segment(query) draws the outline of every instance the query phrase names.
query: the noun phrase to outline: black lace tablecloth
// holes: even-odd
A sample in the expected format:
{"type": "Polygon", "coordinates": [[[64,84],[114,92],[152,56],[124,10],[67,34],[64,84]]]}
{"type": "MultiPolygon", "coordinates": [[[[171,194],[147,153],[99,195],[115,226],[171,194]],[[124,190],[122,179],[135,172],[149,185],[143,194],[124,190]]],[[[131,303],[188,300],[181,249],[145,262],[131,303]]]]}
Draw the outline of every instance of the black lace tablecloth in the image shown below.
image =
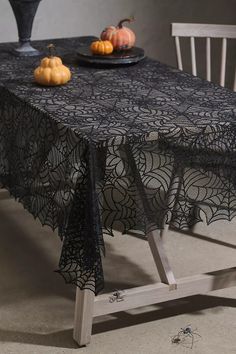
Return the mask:
{"type": "MultiPolygon", "coordinates": [[[[25,59],[13,57],[10,53],[13,44],[0,44],[0,179],[3,185],[36,217],[43,223],[57,229],[63,242],[59,271],[69,283],[74,283],[81,288],[89,288],[97,293],[104,287],[101,256],[104,251],[103,232],[112,235],[112,230],[117,228],[125,233],[131,229],[138,229],[146,233],[155,228],[162,228],[166,222],[180,228],[190,227],[203,219],[208,223],[220,219],[232,220],[236,213],[236,94],[228,90],[150,59],[145,59],[136,65],[105,68],[80,66],[76,56],[77,46],[85,44],[86,39],[74,39],[54,40],[58,51],[72,71],[73,78],[67,85],[59,87],[40,87],[34,83],[32,72],[39,62],[38,58],[25,59]]],[[[34,43],[39,48],[44,48],[48,40],[34,43]]]]}

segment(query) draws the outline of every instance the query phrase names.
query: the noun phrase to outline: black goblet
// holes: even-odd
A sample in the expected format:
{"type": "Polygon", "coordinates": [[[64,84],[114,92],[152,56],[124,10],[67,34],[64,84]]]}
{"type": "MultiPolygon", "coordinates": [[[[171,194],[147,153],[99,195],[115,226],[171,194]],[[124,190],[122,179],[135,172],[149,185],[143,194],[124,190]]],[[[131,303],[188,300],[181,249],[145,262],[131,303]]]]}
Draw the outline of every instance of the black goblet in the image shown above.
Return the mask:
{"type": "Polygon", "coordinates": [[[21,56],[35,56],[40,55],[40,52],[31,46],[30,41],[32,30],[33,23],[35,15],[41,0],[9,0],[15,16],[18,30],[19,40],[19,47],[14,50],[14,54],[21,56]]]}

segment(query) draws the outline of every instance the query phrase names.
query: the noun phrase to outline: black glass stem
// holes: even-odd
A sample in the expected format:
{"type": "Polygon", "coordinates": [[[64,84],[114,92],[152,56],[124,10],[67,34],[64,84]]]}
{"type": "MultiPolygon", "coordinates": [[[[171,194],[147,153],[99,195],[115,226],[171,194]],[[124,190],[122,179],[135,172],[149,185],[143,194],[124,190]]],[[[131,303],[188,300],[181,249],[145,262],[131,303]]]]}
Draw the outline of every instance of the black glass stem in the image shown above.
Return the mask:
{"type": "Polygon", "coordinates": [[[21,56],[35,56],[40,54],[40,52],[31,46],[30,42],[33,24],[34,18],[41,0],[9,0],[15,16],[18,30],[19,40],[19,47],[14,50],[14,54],[21,56]]]}

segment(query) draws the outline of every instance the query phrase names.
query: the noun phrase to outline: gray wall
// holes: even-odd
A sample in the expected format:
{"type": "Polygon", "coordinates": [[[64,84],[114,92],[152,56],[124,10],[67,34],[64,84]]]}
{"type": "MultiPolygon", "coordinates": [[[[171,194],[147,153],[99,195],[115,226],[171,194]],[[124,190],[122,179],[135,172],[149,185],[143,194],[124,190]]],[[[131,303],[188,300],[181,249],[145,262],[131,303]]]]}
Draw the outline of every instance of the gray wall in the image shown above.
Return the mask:
{"type": "MultiPolygon", "coordinates": [[[[213,23],[236,24],[236,0],[42,0],[37,13],[35,20],[32,39],[46,38],[65,37],[92,34],[99,35],[102,29],[109,24],[115,24],[122,18],[132,15],[136,17],[136,22],[132,26],[136,33],[137,37],[137,44],[145,49],[147,54],[171,65],[176,65],[174,46],[173,40],[170,36],[170,22],[192,22],[213,23]]],[[[0,42],[16,40],[16,28],[15,21],[8,0],[0,0],[0,42]]],[[[183,48],[187,56],[186,64],[188,61],[189,49],[188,44],[184,40],[183,48]]],[[[219,67],[219,62],[214,60],[215,72],[219,67]]],[[[198,44],[201,52],[203,51],[203,44],[200,40],[198,44]]],[[[199,58],[201,62],[200,67],[204,66],[203,59],[199,58]]],[[[233,52],[233,44],[231,44],[230,52],[233,52]]],[[[230,65],[232,70],[233,63],[231,59],[230,65]]],[[[189,64],[185,67],[189,71],[189,64]]]]}

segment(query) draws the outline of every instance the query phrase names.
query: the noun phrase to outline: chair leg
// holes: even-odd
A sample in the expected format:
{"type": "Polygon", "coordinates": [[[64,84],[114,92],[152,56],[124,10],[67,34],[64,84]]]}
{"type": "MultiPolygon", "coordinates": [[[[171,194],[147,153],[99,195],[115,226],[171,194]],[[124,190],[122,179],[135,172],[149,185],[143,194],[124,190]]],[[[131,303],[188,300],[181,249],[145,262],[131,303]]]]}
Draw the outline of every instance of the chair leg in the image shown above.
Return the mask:
{"type": "Polygon", "coordinates": [[[83,346],[89,344],[91,340],[92,326],[93,316],[94,302],[95,294],[90,290],[84,289],[86,290],[81,290],[77,287],[76,293],[75,314],[74,328],[73,337],[75,341],[80,345],[78,346],[83,346]]]}

